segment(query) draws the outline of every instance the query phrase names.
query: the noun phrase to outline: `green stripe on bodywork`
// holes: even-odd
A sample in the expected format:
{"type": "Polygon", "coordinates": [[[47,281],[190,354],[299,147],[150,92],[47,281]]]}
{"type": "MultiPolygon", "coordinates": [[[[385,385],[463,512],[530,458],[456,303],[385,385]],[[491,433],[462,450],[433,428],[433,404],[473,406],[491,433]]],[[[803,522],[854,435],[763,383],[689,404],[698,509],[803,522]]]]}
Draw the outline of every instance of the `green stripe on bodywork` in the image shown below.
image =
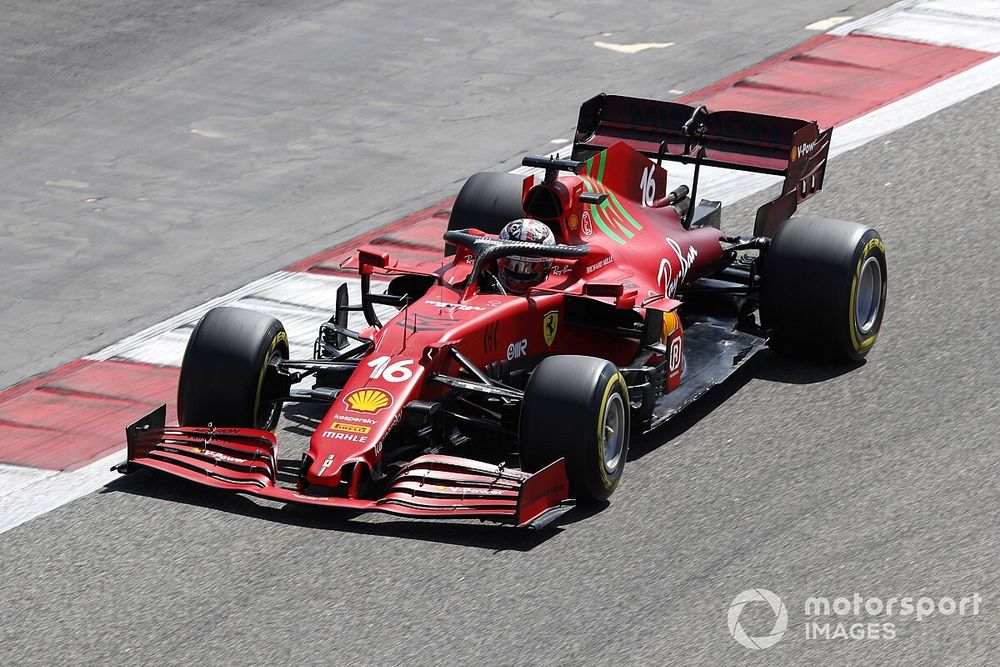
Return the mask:
{"type": "MultiPolygon", "coordinates": [[[[606,201],[599,206],[591,206],[591,212],[599,228],[612,239],[621,244],[625,244],[626,240],[621,238],[611,227],[610,220],[606,221],[599,211],[607,208],[618,214],[640,232],[644,227],[628,211],[622,204],[615,194],[603,186],[603,177],[606,164],[605,153],[601,152],[592,157],[585,163],[584,176],[583,180],[589,192],[608,195],[606,201]],[[593,174],[595,167],[597,172],[596,178],[593,174]]],[[[634,238],[635,233],[616,221],[615,225],[627,239],[634,238]]]]}
{"type": "Polygon", "coordinates": [[[626,219],[638,230],[642,230],[642,225],[635,220],[629,213],[626,208],[622,205],[613,193],[609,192],[608,201],[612,202],[619,213],[626,219]]]}
{"type": "MultiPolygon", "coordinates": [[[[621,238],[618,234],[614,232],[600,214],[600,209],[607,205],[607,201],[600,206],[589,205],[592,216],[599,229],[605,233],[610,238],[620,244],[625,244],[626,240],[621,238]]],[[[590,174],[592,170],[594,160],[600,157],[603,154],[599,154],[587,162],[587,167],[586,172],[582,180],[588,192],[602,194],[606,194],[603,189],[596,186],[596,182],[590,174]]],[[[599,173],[603,172],[603,162],[597,159],[600,166],[599,173]]]]}
{"type": "Polygon", "coordinates": [[[591,205],[591,212],[595,221],[600,229],[609,237],[620,244],[624,244],[627,242],[614,232],[611,229],[603,219],[599,212],[599,207],[591,205]]]}
{"type": "Polygon", "coordinates": [[[610,195],[600,207],[602,209],[606,209],[609,213],[608,217],[610,221],[614,222],[615,226],[629,239],[633,238],[634,234],[617,220],[613,214],[616,213],[620,214],[620,209],[612,206],[611,192],[606,192],[604,193],[610,195]]]}
{"type": "MultiPolygon", "coordinates": [[[[601,152],[589,159],[585,164],[583,179],[588,191],[608,195],[606,201],[598,207],[592,206],[591,210],[598,225],[606,234],[623,245],[625,241],[612,230],[610,224],[611,220],[605,221],[599,210],[609,208],[618,214],[627,221],[638,231],[643,229],[642,225],[634,218],[620,202],[615,194],[603,186],[603,177],[606,164],[605,153],[601,152]],[[593,174],[596,168],[597,173],[596,178],[593,174]]],[[[615,226],[629,239],[633,238],[636,234],[615,220],[615,226]]]]}

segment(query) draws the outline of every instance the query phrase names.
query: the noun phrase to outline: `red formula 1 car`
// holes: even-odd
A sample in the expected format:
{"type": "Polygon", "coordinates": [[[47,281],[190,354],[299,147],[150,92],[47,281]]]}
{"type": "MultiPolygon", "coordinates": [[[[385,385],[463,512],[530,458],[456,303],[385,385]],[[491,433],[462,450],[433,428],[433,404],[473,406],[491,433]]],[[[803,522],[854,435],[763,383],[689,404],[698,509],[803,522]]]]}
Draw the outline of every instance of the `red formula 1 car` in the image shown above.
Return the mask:
{"type": "Polygon", "coordinates": [[[773,338],[828,355],[859,359],[869,351],[879,331],[887,291],[884,247],[877,231],[854,223],[792,215],[798,205],[822,187],[831,133],[813,122],[600,94],[582,106],[571,160],[526,157],[523,164],[544,169],[544,179],[486,172],[468,179],[452,209],[443,260],[407,267],[375,248],[360,248],[356,263],[362,286],[361,303],[350,305],[345,285],[338,290],[334,316],[320,326],[313,359],[291,360],[282,323],[259,312],[221,307],[207,313],[192,333],[183,361],[178,392],[179,427],[165,427],[163,407],[128,427],[128,459],[119,469],[151,468],[208,485],[288,502],[419,517],[491,519],[523,526],[545,524],[573,503],[605,499],[617,488],[627,457],[630,436],[651,430],[726,377],[773,338]],[[721,204],[704,200],[694,206],[700,168],[710,166],[784,176],[782,195],[758,209],[753,237],[733,236],[720,231],[721,204]],[[275,426],[285,401],[313,401],[328,405],[297,471],[294,487],[279,485],[275,426]],[[499,258],[528,255],[553,259],[545,280],[522,295],[506,291],[496,271],[499,258]],[[556,236],[555,246],[500,240],[496,235],[508,221],[524,216],[543,221],[556,236]],[[668,190],[665,161],[693,164],[693,185],[668,190]],[[357,332],[346,327],[349,310],[362,311],[369,326],[357,332]],[[399,311],[387,322],[380,321],[374,304],[391,305],[399,311]],[[372,276],[389,279],[385,293],[372,293],[372,276]],[[292,390],[308,379],[313,388],[292,390]]]}

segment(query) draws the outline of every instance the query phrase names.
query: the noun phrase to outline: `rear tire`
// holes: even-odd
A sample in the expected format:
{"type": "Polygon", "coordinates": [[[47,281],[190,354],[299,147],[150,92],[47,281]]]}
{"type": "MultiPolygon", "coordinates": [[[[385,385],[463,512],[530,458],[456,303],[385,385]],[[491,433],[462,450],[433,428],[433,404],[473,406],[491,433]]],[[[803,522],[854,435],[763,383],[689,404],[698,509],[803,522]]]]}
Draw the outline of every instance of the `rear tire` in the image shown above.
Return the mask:
{"type": "Polygon", "coordinates": [[[271,401],[264,394],[267,368],[288,357],[288,339],[281,322],[265,314],[240,308],[223,307],[210,310],[198,323],[189,340],[182,363],[178,389],[178,415],[181,426],[205,426],[210,423],[219,427],[245,427],[275,430],[283,403],[271,401]]]}
{"type": "Polygon", "coordinates": [[[592,357],[572,355],[546,357],[533,372],[527,384],[521,411],[519,437],[522,468],[532,473],[561,458],[565,459],[571,491],[580,502],[605,501],[619,484],[628,453],[630,422],[628,390],[624,379],[612,362],[592,357]]]}
{"type": "MultiPolygon", "coordinates": [[[[483,172],[472,175],[464,184],[452,208],[448,224],[448,230],[459,230],[469,228],[474,228],[489,234],[499,234],[507,222],[524,217],[522,202],[524,177],[508,173],[492,172],[483,172]]],[[[455,246],[446,243],[445,256],[454,255],[455,246]]]]}
{"type": "Polygon", "coordinates": [[[770,328],[777,343],[827,356],[859,360],[863,359],[877,339],[885,308],[887,281],[885,247],[877,231],[857,223],[809,217],[795,217],[783,223],[774,235],[762,262],[760,310],[763,325],[770,328]]]}

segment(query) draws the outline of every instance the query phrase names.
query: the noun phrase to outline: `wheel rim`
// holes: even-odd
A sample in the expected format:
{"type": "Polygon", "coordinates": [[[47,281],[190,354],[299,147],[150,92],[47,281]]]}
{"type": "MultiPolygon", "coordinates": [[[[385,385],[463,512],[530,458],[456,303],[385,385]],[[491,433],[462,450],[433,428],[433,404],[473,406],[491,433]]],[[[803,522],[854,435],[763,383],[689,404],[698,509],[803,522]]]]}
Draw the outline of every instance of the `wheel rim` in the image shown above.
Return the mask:
{"type": "Polygon", "coordinates": [[[869,257],[862,266],[855,294],[855,321],[859,331],[863,335],[869,334],[875,326],[880,311],[882,296],[882,274],[881,267],[876,257],[869,257]]]}
{"type": "Polygon", "coordinates": [[[604,412],[602,424],[602,429],[604,460],[604,465],[607,472],[612,473],[618,468],[622,454],[625,434],[625,409],[621,395],[616,392],[609,397],[604,412]]]}
{"type": "Polygon", "coordinates": [[[279,402],[267,401],[262,401],[260,412],[260,417],[256,426],[257,429],[270,430],[272,422],[273,422],[280,407],[279,402]]]}
{"type": "MultiPolygon", "coordinates": [[[[258,405],[257,410],[258,418],[255,427],[259,429],[268,430],[272,429],[276,423],[282,406],[282,402],[263,400],[258,405]]],[[[267,366],[277,366],[284,358],[280,349],[275,349],[268,360],[267,366]]]]}

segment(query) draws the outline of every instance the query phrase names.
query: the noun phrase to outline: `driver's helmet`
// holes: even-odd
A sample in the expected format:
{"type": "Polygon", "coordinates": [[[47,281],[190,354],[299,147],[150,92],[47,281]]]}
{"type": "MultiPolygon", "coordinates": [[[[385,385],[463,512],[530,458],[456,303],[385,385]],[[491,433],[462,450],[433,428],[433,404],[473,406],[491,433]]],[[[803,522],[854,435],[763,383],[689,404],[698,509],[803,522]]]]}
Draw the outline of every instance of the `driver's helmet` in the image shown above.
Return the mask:
{"type": "MultiPolygon", "coordinates": [[[[500,280],[507,290],[514,293],[524,293],[531,287],[539,284],[544,281],[553,264],[553,257],[510,256],[497,259],[500,280]]],[[[545,246],[555,246],[555,239],[553,233],[547,225],[535,219],[523,218],[508,222],[499,234],[499,239],[507,241],[520,241],[539,244],[545,246]]]]}

